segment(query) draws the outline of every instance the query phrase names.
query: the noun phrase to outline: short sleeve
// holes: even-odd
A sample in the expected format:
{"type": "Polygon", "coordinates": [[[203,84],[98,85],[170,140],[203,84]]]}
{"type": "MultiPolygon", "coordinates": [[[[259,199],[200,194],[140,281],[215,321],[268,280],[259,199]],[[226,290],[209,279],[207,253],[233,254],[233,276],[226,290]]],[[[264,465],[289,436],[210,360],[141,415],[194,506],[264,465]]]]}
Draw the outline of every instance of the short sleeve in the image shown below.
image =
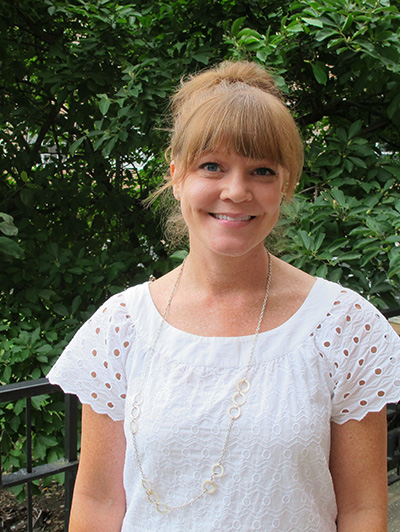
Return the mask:
{"type": "Polygon", "coordinates": [[[325,331],[321,340],[321,347],[330,358],[330,374],[333,383],[331,419],[335,422],[341,424],[351,419],[360,420],[370,411],[380,411],[387,403],[400,401],[400,339],[383,315],[370,303],[351,291],[343,290],[337,299],[323,329],[325,331]]]}
{"type": "Polygon", "coordinates": [[[114,420],[122,420],[124,416],[125,401],[127,389],[126,376],[126,361],[134,341],[135,333],[135,327],[127,311],[123,293],[112,297],[96,311],[94,315],[80,328],[49,373],[47,377],[51,383],[57,384],[67,393],[76,394],[82,403],[90,405],[96,413],[107,414],[114,420]]]}

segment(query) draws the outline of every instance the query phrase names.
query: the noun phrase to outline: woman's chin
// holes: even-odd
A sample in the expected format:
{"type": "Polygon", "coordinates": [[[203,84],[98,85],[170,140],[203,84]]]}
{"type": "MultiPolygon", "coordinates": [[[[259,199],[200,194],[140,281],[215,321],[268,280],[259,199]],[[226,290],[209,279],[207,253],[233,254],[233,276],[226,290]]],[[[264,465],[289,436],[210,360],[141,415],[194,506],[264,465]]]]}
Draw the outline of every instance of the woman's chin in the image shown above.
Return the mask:
{"type": "MultiPolygon", "coordinates": [[[[210,253],[213,255],[224,257],[240,258],[256,252],[264,248],[264,242],[255,243],[252,245],[248,242],[229,241],[225,240],[220,241],[222,240],[207,244],[209,245],[201,251],[202,254],[206,253],[210,253]]],[[[192,246],[191,244],[191,249],[195,249],[192,246]]]]}

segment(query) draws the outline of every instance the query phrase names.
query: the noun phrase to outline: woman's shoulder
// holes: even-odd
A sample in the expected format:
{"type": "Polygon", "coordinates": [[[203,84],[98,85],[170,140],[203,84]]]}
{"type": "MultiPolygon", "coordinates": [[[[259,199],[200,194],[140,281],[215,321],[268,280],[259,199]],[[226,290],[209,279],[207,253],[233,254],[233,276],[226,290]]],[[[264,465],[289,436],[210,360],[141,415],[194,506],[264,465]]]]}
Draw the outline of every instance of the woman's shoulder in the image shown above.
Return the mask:
{"type": "Polygon", "coordinates": [[[318,324],[315,328],[314,335],[317,342],[328,352],[340,346],[341,351],[346,353],[367,350],[372,346],[379,349],[390,344],[399,346],[399,339],[393,329],[379,310],[364,297],[351,289],[323,279],[318,279],[315,288],[317,293],[316,304],[320,301],[322,310],[318,324]],[[324,307],[324,299],[328,299],[324,307]]]}
{"type": "MultiPolygon", "coordinates": [[[[341,345],[346,352],[352,347],[365,348],[365,345],[372,341],[377,345],[385,344],[389,339],[392,344],[399,343],[399,339],[384,317],[375,306],[360,294],[340,284],[321,278],[313,278],[313,283],[304,300],[297,310],[283,325],[283,329],[279,327],[276,333],[285,331],[297,346],[303,345],[309,349],[311,342],[321,350],[334,353],[341,345]]],[[[306,276],[304,280],[310,280],[306,276]]]]}
{"type": "Polygon", "coordinates": [[[127,314],[127,312],[133,311],[137,308],[142,308],[144,305],[149,304],[149,282],[144,282],[127,288],[124,290],[111,296],[99,307],[94,315],[102,313],[106,313],[115,315],[118,314],[127,314]]]}
{"type": "Polygon", "coordinates": [[[386,321],[378,310],[364,297],[355,291],[340,284],[320,277],[314,277],[292,266],[280,261],[279,267],[283,275],[281,275],[281,285],[277,295],[283,299],[282,294],[293,294],[293,299],[303,303],[298,308],[303,319],[307,317],[312,320],[316,319],[320,321],[329,321],[331,325],[334,320],[345,320],[346,323],[354,323],[355,318],[362,319],[364,315],[366,319],[373,319],[386,321]]]}

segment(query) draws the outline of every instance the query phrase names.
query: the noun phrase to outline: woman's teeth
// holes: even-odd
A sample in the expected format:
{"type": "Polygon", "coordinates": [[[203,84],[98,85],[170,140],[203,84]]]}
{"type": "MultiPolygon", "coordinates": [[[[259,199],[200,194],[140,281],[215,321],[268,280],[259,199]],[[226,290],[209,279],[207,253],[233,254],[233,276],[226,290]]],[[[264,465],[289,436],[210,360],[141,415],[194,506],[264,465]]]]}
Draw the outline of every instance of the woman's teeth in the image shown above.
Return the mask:
{"type": "Polygon", "coordinates": [[[221,220],[234,221],[247,221],[251,219],[253,217],[249,215],[243,216],[238,216],[232,217],[227,215],[221,214],[211,214],[216,218],[221,220]]]}

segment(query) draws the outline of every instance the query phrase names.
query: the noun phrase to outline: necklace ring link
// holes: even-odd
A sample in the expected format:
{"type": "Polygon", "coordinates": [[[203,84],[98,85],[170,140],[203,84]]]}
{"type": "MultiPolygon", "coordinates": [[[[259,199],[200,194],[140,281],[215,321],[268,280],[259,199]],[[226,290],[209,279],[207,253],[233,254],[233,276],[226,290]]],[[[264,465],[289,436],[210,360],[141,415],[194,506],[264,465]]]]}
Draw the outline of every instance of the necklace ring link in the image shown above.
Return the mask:
{"type": "Polygon", "coordinates": [[[241,415],[241,409],[239,405],[233,405],[228,409],[228,413],[231,419],[235,420],[239,418],[241,415]]]}
{"type": "Polygon", "coordinates": [[[246,403],[247,399],[245,393],[241,391],[238,391],[233,395],[232,400],[235,406],[242,406],[246,403]]]}
{"type": "Polygon", "coordinates": [[[250,389],[250,382],[246,379],[248,378],[242,378],[241,380],[237,382],[236,389],[237,387],[238,392],[247,393],[250,389]]]}
{"type": "Polygon", "coordinates": [[[206,480],[203,484],[203,488],[205,491],[206,492],[210,494],[214,493],[216,490],[216,485],[213,481],[209,480],[206,480]]]}

